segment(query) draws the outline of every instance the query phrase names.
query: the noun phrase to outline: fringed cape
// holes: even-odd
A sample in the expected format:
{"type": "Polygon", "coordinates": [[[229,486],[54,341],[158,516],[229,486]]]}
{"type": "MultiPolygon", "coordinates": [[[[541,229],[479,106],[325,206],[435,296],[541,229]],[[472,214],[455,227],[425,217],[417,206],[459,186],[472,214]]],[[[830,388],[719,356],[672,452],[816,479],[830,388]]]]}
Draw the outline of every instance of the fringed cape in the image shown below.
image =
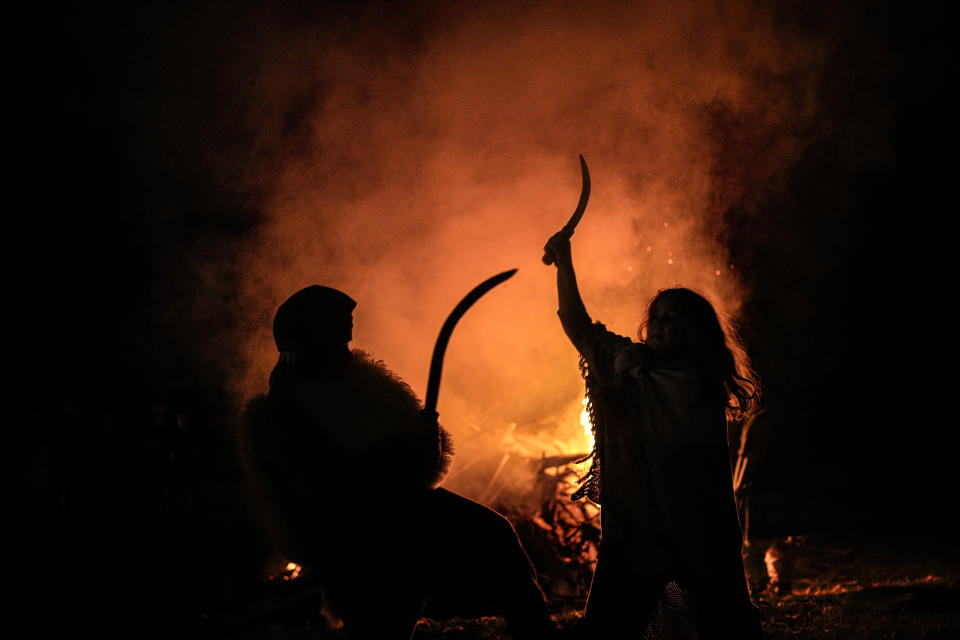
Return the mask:
{"type": "Polygon", "coordinates": [[[568,332],[580,352],[595,440],[590,468],[574,499],[586,497],[602,505],[602,535],[600,563],[613,562],[636,573],[638,584],[653,573],[680,581],[683,586],[697,585],[699,597],[709,599],[710,611],[724,611],[731,619],[704,621],[719,628],[760,629],[746,588],[741,553],[742,538],[732,487],[724,405],[705,374],[690,362],[657,363],[648,348],[588,321],[568,332]]]}

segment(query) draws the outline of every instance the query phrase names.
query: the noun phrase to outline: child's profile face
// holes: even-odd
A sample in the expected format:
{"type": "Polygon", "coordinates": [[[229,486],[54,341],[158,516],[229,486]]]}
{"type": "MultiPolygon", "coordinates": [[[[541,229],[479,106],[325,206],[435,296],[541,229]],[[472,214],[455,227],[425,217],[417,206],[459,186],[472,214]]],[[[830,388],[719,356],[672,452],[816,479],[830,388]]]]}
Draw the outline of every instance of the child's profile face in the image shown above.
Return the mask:
{"type": "Polygon", "coordinates": [[[646,343],[651,349],[658,360],[669,360],[678,358],[686,355],[689,347],[689,342],[681,320],[681,309],[678,301],[669,297],[660,297],[651,305],[646,330],[646,343]]]}

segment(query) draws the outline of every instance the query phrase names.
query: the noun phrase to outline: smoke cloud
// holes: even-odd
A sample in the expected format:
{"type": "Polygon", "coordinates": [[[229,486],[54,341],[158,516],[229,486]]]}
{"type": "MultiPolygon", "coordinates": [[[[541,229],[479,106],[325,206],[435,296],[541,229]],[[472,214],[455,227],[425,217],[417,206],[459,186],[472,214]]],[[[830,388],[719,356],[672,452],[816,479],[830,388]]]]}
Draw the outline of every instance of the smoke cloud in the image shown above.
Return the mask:
{"type": "MultiPolygon", "coordinates": [[[[736,320],[747,284],[727,253],[724,213],[766,190],[797,159],[817,110],[816,79],[826,51],[820,42],[785,29],[767,5],[744,2],[705,5],[690,3],[568,3],[397,8],[373,4],[348,15],[286,14],[244,23],[244,84],[236,106],[251,137],[233,160],[214,158],[259,198],[262,222],[233,259],[241,275],[236,307],[239,363],[231,381],[243,398],[264,390],[275,355],[270,334],[271,313],[291,293],[314,282],[340,288],[358,300],[353,344],[383,359],[423,395],[434,340],[446,315],[468,290],[494,273],[516,267],[519,274],[484,297],[457,326],[447,353],[438,411],[458,441],[458,464],[513,448],[535,455],[571,452],[588,444],[579,424],[582,393],[575,354],[556,319],[555,272],[540,263],[543,242],[564,224],[579,198],[579,153],[590,166],[594,192],[574,240],[574,256],[585,301],[592,316],[620,334],[634,336],[647,303],[659,288],[681,285],[702,291],[724,315],[736,320]]],[[[223,267],[215,258],[199,272],[223,267]]]]}
{"type": "MultiPolygon", "coordinates": [[[[251,395],[264,391],[276,355],[269,330],[276,305],[303,285],[320,283],[341,288],[358,300],[354,345],[383,358],[422,395],[434,339],[447,313],[470,288],[496,272],[519,267],[518,275],[483,298],[465,317],[450,342],[440,397],[440,417],[459,442],[454,484],[471,469],[496,467],[508,451],[535,455],[583,450],[577,357],[557,321],[553,270],[540,264],[542,243],[571,215],[580,187],[577,153],[585,156],[593,178],[592,200],[573,240],[579,279],[590,313],[619,333],[634,335],[648,300],[663,286],[699,288],[727,316],[740,322],[765,387],[767,411],[750,437],[761,449],[752,499],[767,491],[772,512],[782,508],[786,486],[815,514],[858,516],[836,493],[845,486],[852,506],[875,492],[877,514],[886,514],[888,499],[876,483],[916,505],[911,486],[937,486],[930,451],[945,452],[935,398],[950,398],[949,354],[936,338],[922,348],[883,348],[906,333],[890,330],[890,310],[909,298],[941,300],[953,253],[942,217],[953,198],[941,151],[947,120],[943,61],[950,59],[932,13],[873,3],[652,2],[448,3],[209,1],[185,6],[41,6],[22,13],[28,40],[17,99],[23,126],[12,224],[15,334],[25,379],[30,404],[56,410],[83,397],[90,407],[168,406],[175,413],[207,412],[202,424],[219,429],[251,395]],[[893,384],[906,402],[877,402],[877,391],[893,384]],[[919,473],[890,476],[908,459],[919,473]],[[890,425],[911,424],[909,440],[890,425]],[[887,377],[891,370],[934,373],[887,377]],[[877,424],[896,435],[877,437],[877,424]]],[[[934,313],[926,336],[950,336],[949,315],[934,313]]]]}

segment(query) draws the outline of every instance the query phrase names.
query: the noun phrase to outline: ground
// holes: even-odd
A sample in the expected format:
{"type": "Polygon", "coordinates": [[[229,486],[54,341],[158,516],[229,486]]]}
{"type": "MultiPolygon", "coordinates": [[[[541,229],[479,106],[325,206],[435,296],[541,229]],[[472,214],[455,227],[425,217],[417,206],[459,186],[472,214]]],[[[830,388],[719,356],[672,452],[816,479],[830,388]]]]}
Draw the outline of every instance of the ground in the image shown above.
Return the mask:
{"type": "Polygon", "coordinates": [[[960,552],[928,549],[918,545],[914,549],[892,548],[888,545],[866,544],[858,546],[808,542],[792,548],[794,578],[789,593],[778,595],[767,592],[758,595],[757,600],[764,614],[766,637],[771,640],[785,638],[902,639],[960,638],[960,552]]]}
{"type": "MultiPolygon", "coordinates": [[[[846,544],[841,542],[798,538],[787,542],[777,541],[783,561],[777,563],[781,574],[779,592],[769,586],[754,597],[762,612],[767,640],[795,639],[933,639],[960,638],[960,550],[933,549],[919,544],[911,546],[870,543],[846,544]]],[[[237,635],[249,640],[300,639],[346,639],[342,630],[331,629],[319,611],[318,601],[302,590],[294,589],[295,580],[260,598],[254,607],[245,607],[245,629],[237,635]]],[[[497,618],[420,621],[414,640],[509,640],[503,621],[497,618]]],[[[551,607],[564,628],[576,622],[582,602],[555,600],[551,607]]],[[[752,545],[749,557],[762,559],[770,541],[752,545]]],[[[759,584],[754,572],[753,584],[759,584]]]]}

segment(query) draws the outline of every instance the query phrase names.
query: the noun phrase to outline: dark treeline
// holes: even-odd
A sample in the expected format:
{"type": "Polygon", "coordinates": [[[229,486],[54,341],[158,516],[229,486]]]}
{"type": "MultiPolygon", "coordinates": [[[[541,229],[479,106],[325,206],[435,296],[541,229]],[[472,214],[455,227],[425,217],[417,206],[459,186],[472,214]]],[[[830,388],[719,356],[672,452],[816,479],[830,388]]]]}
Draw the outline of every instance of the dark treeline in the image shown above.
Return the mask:
{"type": "MultiPolygon", "coordinates": [[[[174,141],[166,150],[156,147],[157,123],[165,108],[152,97],[173,87],[178,71],[155,39],[174,36],[175,12],[154,23],[147,9],[61,5],[30,9],[18,27],[24,34],[18,93],[17,199],[11,208],[9,240],[14,378],[11,396],[20,417],[8,425],[12,498],[4,525],[14,543],[14,612],[29,614],[29,625],[129,629],[134,622],[158,630],[194,625],[230,590],[258,581],[267,550],[247,504],[244,478],[235,447],[236,406],[225,385],[229,351],[210,357],[231,321],[223,300],[195,301],[190,264],[212,246],[227,247],[251,227],[252,216],[233,195],[205,183],[174,141]]],[[[199,112],[184,117],[184,128],[201,127],[199,112]]]]}
{"type": "MultiPolygon", "coordinates": [[[[825,135],[804,150],[803,157],[783,183],[774,185],[755,211],[729,210],[731,254],[753,277],[743,326],[758,370],[765,373],[769,431],[790,433],[785,439],[769,435],[766,475],[755,487],[768,512],[782,512],[786,495],[794,502],[796,523],[806,530],[882,539],[948,541],[951,535],[941,491],[956,484],[950,443],[955,439],[943,418],[956,381],[957,338],[948,314],[940,306],[956,268],[950,264],[956,219],[947,214],[950,165],[939,152],[948,141],[942,72],[947,53],[929,14],[880,5],[860,12],[848,7],[839,12],[854,23],[854,38],[840,46],[822,78],[820,93],[826,104],[825,135]]],[[[798,10],[797,23],[814,29],[820,14],[809,7],[798,10]]]]}

